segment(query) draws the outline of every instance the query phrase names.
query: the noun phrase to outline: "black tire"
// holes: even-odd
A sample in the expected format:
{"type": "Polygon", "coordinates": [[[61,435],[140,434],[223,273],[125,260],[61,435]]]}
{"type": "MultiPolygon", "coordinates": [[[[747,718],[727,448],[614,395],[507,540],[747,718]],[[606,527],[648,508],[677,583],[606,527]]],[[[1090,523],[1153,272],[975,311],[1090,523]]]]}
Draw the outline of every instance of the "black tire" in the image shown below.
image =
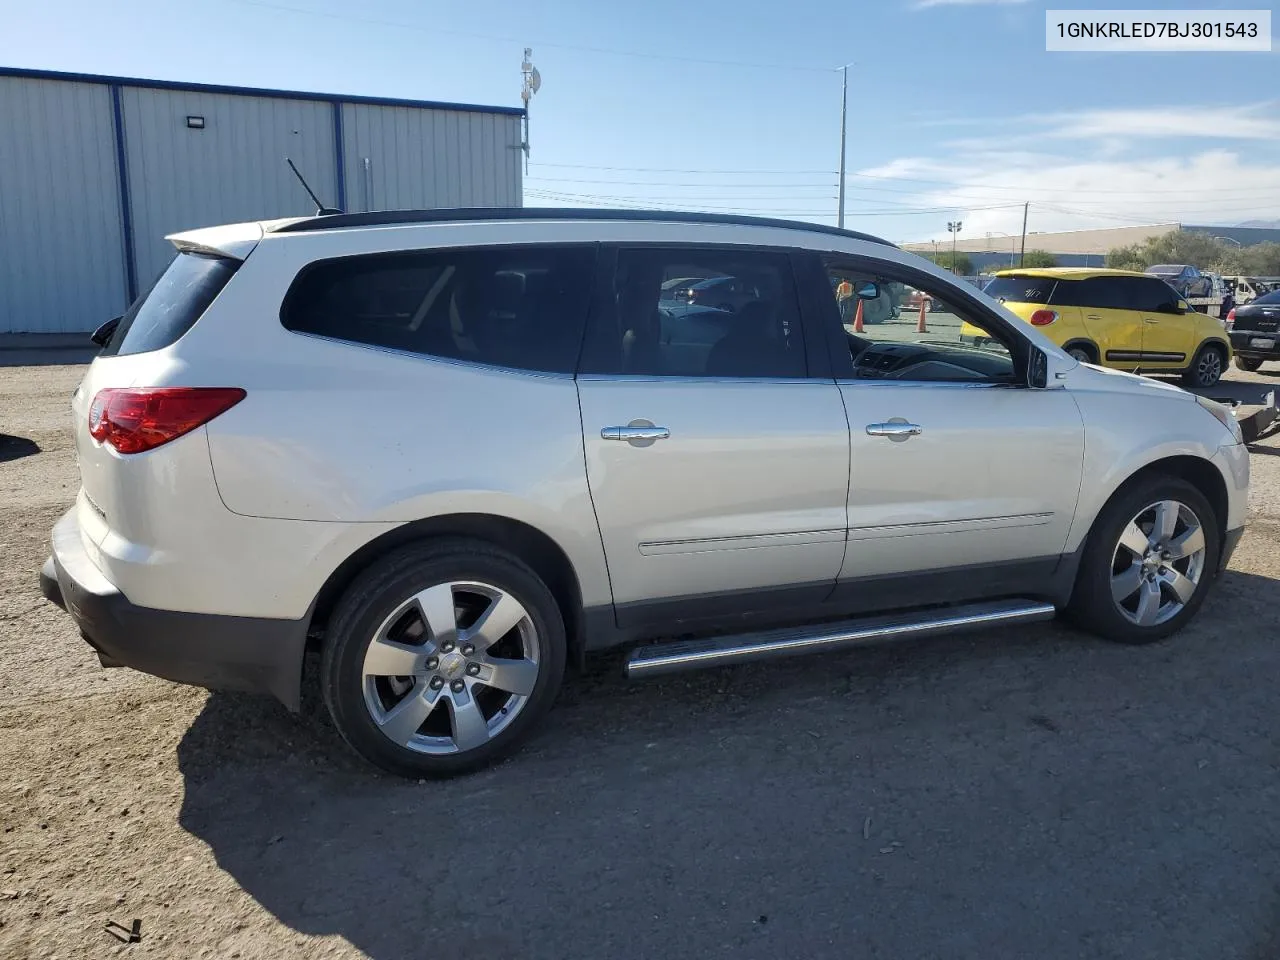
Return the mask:
{"type": "Polygon", "coordinates": [[[1220,522],[1206,498],[1196,487],[1179,478],[1155,475],[1136,481],[1121,489],[1101,511],[1087,539],[1068,612],[1072,620],[1085,629],[1106,639],[1127,644],[1143,644],[1158,641],[1181,629],[1198,611],[1215,576],[1220,552],[1220,522]],[[1135,624],[1122,613],[1112,595],[1113,564],[1121,534],[1133,518],[1151,504],[1169,500],[1177,501],[1189,508],[1199,520],[1204,537],[1203,567],[1193,594],[1178,613],[1162,623],[1146,626],[1135,624]]]}
{"type": "Polygon", "coordinates": [[[1234,359],[1234,364],[1240,369],[1247,372],[1255,372],[1259,370],[1264,361],[1260,358],[1242,357],[1237,355],[1234,359]]]}
{"type": "MultiPolygon", "coordinates": [[[[387,772],[411,778],[446,777],[478,769],[513,751],[551,707],[564,678],[567,644],[562,614],[548,587],[526,564],[510,553],[481,541],[452,538],[409,545],[380,559],[358,576],[337,604],[327,632],[320,670],[321,693],[339,733],[359,755],[387,772]],[[530,628],[537,641],[536,679],[513,719],[478,747],[445,754],[427,754],[393,741],[378,726],[366,701],[365,655],[381,625],[408,599],[430,587],[461,580],[492,585],[519,602],[529,618],[507,632],[504,644],[515,634],[519,643],[530,628]]],[[[487,689],[477,682],[458,695],[468,698],[475,690],[477,706],[495,692],[500,698],[508,695],[497,688],[487,689]]],[[[438,710],[445,710],[451,724],[454,704],[439,702],[416,730],[422,731],[438,710]]],[[[403,697],[409,700],[427,683],[426,674],[415,674],[414,685],[403,697]]],[[[497,723],[504,706],[488,716],[488,724],[497,723]]]]}
{"type": "Polygon", "coordinates": [[[1098,363],[1094,353],[1089,347],[1079,344],[1074,344],[1066,350],[1068,355],[1080,362],[1087,363],[1098,363]]]}
{"type": "Polygon", "coordinates": [[[1226,353],[1221,345],[1210,343],[1202,347],[1195,356],[1190,367],[1183,373],[1183,380],[1186,385],[1195,388],[1208,388],[1218,383],[1225,369],[1226,363],[1226,353]]]}

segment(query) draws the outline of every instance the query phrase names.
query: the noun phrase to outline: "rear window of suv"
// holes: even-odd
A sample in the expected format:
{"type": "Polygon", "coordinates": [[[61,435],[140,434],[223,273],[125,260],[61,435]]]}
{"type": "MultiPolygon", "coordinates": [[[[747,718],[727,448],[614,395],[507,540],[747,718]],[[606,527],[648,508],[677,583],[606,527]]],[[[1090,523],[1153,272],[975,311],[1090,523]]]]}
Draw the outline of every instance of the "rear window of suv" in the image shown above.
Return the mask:
{"type": "Polygon", "coordinates": [[[229,281],[240,265],[238,260],[193,253],[179,253],[148,290],[131,305],[100,354],[104,356],[138,354],[162,349],[173,344],[191,328],[229,281]]]}
{"type": "Polygon", "coordinates": [[[1048,303],[1058,281],[1048,278],[1011,276],[1007,277],[997,277],[991,280],[984,289],[985,293],[998,300],[1020,303],[1048,303]]]}

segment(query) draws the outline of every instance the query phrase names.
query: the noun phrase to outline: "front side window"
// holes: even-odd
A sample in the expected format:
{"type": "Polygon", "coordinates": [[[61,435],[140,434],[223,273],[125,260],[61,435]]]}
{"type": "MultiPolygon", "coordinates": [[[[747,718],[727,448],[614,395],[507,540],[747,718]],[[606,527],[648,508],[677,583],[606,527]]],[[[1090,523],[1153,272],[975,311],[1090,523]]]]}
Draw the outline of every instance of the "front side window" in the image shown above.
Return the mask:
{"type": "Polygon", "coordinates": [[[1178,294],[1167,282],[1154,278],[1131,278],[1125,281],[1129,289],[1130,309],[1151,313],[1159,313],[1177,312],[1178,294]]]}
{"type": "Polygon", "coordinates": [[[687,377],[797,378],[806,376],[806,362],[790,260],[785,254],[752,250],[663,247],[619,249],[613,285],[584,358],[584,373],[625,375],[687,377]]]}
{"type": "Polygon", "coordinates": [[[594,246],[476,248],[399,252],[320,261],[302,270],[286,296],[281,312],[282,323],[288,330],[436,357],[525,370],[571,374],[575,368],[590,295],[595,259],[594,246]]]}
{"type": "Polygon", "coordinates": [[[988,320],[939,281],[908,282],[832,259],[827,262],[828,279],[844,329],[844,342],[849,352],[849,374],[842,369],[838,375],[862,380],[1015,383],[1014,336],[988,320]]]}

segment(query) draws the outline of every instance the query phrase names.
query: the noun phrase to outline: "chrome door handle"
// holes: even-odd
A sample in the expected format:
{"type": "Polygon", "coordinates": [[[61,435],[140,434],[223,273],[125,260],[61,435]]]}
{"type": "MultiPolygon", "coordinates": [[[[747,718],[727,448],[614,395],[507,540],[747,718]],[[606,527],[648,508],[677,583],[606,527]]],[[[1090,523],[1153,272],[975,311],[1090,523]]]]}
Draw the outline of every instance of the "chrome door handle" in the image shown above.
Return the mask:
{"type": "Polygon", "coordinates": [[[868,436],[882,436],[900,440],[919,435],[923,432],[922,426],[904,421],[890,421],[886,422],[868,424],[865,429],[868,436]]]}
{"type": "Polygon", "coordinates": [[[1085,320],[1101,321],[1102,317],[1098,315],[1086,315],[1085,320]]]}
{"type": "Polygon", "coordinates": [[[1161,321],[1159,319],[1146,317],[1143,321],[1148,324],[1157,324],[1161,321]]]}
{"type": "Polygon", "coordinates": [[[651,426],[637,426],[629,425],[605,427],[601,429],[601,438],[605,440],[630,441],[651,441],[670,438],[670,431],[667,427],[651,426]]]}

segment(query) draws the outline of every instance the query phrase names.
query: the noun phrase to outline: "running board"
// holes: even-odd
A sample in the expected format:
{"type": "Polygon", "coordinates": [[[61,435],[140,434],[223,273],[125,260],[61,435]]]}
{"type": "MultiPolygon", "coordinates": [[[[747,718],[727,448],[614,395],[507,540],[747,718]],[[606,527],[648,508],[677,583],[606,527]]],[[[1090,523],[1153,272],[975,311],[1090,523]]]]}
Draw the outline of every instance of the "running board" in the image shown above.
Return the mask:
{"type": "Polygon", "coordinates": [[[886,616],[868,617],[832,623],[683,641],[666,642],[638,647],[629,657],[624,670],[628,678],[644,678],[683,671],[811,653],[824,652],[857,646],[991,627],[1024,624],[1052,619],[1057,611],[1052,604],[1026,600],[1007,600],[953,606],[886,616]]]}

